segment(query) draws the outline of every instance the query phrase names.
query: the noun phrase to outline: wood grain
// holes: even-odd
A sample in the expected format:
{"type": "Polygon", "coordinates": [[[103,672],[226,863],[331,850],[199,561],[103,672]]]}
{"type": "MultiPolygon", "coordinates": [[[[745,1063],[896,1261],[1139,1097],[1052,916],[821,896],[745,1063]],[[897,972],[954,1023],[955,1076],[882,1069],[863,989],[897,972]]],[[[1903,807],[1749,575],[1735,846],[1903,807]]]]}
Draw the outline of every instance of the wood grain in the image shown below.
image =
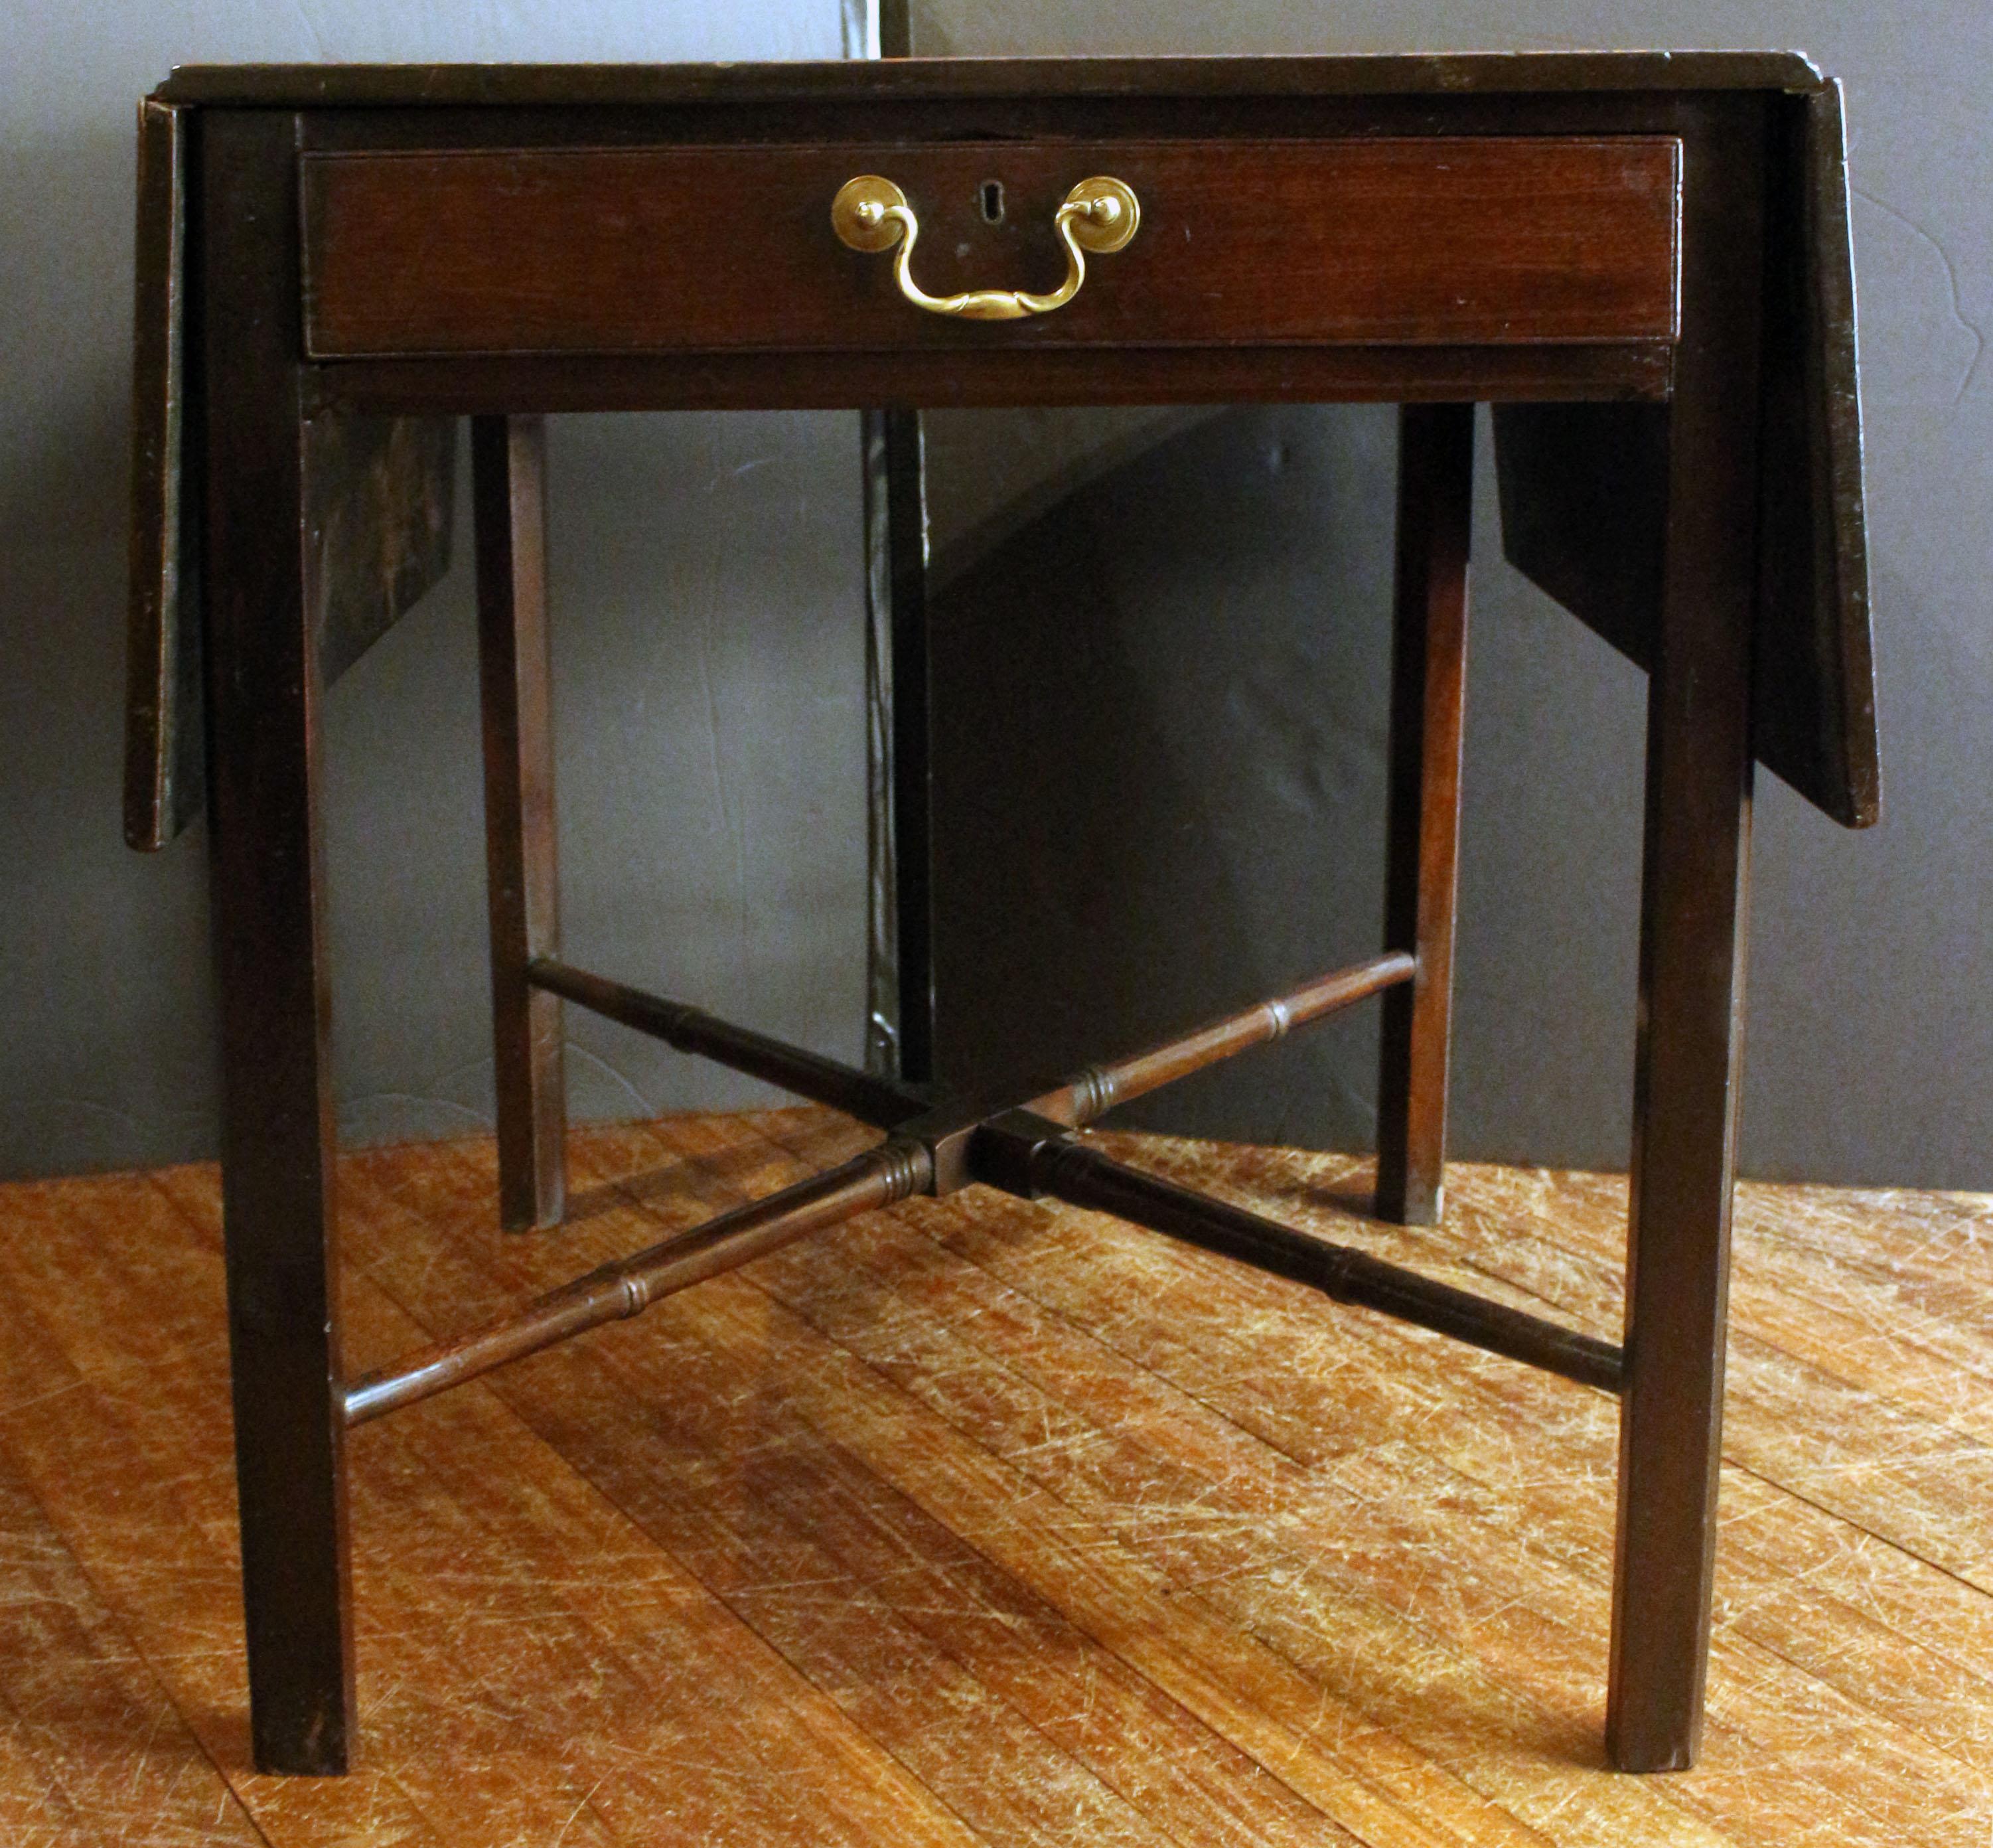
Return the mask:
{"type": "Polygon", "coordinates": [[[1701,177],[1684,209],[1681,347],[1668,419],[1667,525],[1648,708],[1618,1524],[1608,1739],[1614,1762],[1629,1771],[1684,1769],[1700,1750],[1717,1526],[1731,1209],[1742,1081],[1753,778],[1751,625],[1759,566],[1759,351],[1776,337],[1762,318],[1769,121],[1761,103],[1749,98],[1708,108],[1684,137],[1685,157],[1701,177]]]}
{"type": "Polygon", "coordinates": [[[1386,995],[1379,1035],[1377,1208],[1381,1217],[1406,1223],[1432,1224],[1442,1211],[1450,1052],[1453,946],[1456,912],[1475,432],[1473,405],[1400,406],[1387,764],[1384,942],[1416,957],[1413,985],[1386,995]]]}
{"type": "Polygon", "coordinates": [[[557,957],[560,950],[558,845],[545,525],[546,453],[544,419],[491,417],[473,419],[472,443],[488,921],[496,1095],[501,1169],[501,1222],[510,1230],[545,1229],[559,1224],[564,1208],[566,1116],[562,1009],[559,998],[531,986],[528,968],[537,958],[557,957]]]}
{"type": "Polygon", "coordinates": [[[257,1759],[268,1769],[326,1774],[346,1768],[354,1696],[342,1429],[330,1395],[341,1371],[336,1249],[330,984],[319,805],[321,686],[299,393],[294,121],[251,111],[208,122],[200,136],[204,507],[203,636],[206,680],[210,924],[219,1015],[234,1412],[257,1759]]]}
{"type": "MultiPolygon", "coordinates": [[[[1993,1408],[1993,1198],[1742,1188],[1708,1735],[1701,1767],[1665,1779],[1615,1776],[1599,1762],[1615,1436],[1609,1401],[1092,1215],[973,1191],[870,1215],[357,1436],[351,1453],[363,1759],[344,1781],[255,1776],[243,1710],[217,1176],[198,1169],[0,1188],[0,1822],[10,1843],[729,1843],[1486,1844],[1954,1845],[1993,1829],[1993,1575],[1984,1568],[1993,1408]]],[[[497,1230],[491,1142],[361,1152],[341,1162],[348,1345],[363,1366],[859,1151],[874,1133],[809,1110],[579,1131],[570,1223],[524,1240],[497,1230]]],[[[1601,1335],[1615,1332],[1624,1246],[1624,1180],[1454,1165],[1443,1225],[1403,1228],[1370,1218],[1366,1160],[1109,1136],[1116,1158],[1601,1335]]]]}
{"type": "Polygon", "coordinates": [[[681,63],[185,65],[154,92],[162,101],[257,106],[432,108],[485,105],[683,105],[709,102],[805,104],[825,99],[935,99],[953,104],[1049,94],[1058,101],[1299,95],[1309,98],[1545,94],[1745,88],[1812,92],[1822,84],[1820,73],[1803,53],[1774,51],[1543,51],[1431,54],[1051,59],[928,57],[865,61],[681,63]]]}
{"type": "Polygon", "coordinates": [[[149,100],[139,106],[137,151],[131,506],[128,557],[127,680],[124,826],[128,845],[148,852],[164,846],[200,811],[203,795],[197,621],[183,601],[183,581],[190,577],[199,541],[186,501],[181,434],[187,408],[185,342],[186,138],[182,111],[149,100]]]}
{"type": "Polygon", "coordinates": [[[1670,341],[1675,334],[1679,146],[1668,137],[1539,138],[1520,135],[1312,142],[1198,141],[552,149],[306,154],[303,158],[306,344],[312,358],[728,350],[789,351],[1310,344],[1509,345],[1670,341]],[[867,172],[900,183],[926,230],[915,255],[916,280],[932,294],[984,287],[1050,289],[1065,271],[1051,223],[1069,187],[1096,172],[1125,179],[1141,200],[1141,230],[1125,251],[1093,258],[1082,292],[1058,313],[996,328],[921,313],[900,297],[889,257],[850,252],[830,229],[829,203],[844,180],[867,172]],[[997,224],[976,209],[980,187],[995,179],[1009,203],[997,224]]]}

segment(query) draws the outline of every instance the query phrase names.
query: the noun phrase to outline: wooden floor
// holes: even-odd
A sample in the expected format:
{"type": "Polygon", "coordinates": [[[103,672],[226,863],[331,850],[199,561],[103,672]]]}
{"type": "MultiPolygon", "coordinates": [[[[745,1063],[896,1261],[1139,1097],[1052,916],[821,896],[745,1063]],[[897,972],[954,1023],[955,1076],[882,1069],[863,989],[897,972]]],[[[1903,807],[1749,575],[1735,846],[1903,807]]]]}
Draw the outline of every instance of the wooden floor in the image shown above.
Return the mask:
{"type": "MultiPolygon", "coordinates": [[[[0,1842],[307,1844],[1701,1844],[1957,1848],[1993,1841],[1993,1198],[1749,1186],[1741,1197],[1717,1633],[1705,1762],[1692,1774],[1631,1779],[1599,1768],[1615,1429],[1611,1401],[1092,1217],[975,1193],[873,1216],[356,1436],[354,1499],[364,1764],[345,1781],[268,1780],[248,1771],[227,1427],[216,1173],[200,1169],[0,1189],[0,1842]]],[[[576,1136],[576,1217],[556,1235],[496,1232],[491,1145],[480,1141],[356,1155],[343,1168],[354,1368],[853,1150],[864,1133],[812,1111],[616,1128],[576,1136]]],[[[1456,1167],[1443,1233],[1407,1234],[1365,1220],[1366,1164],[1342,1158],[1128,1139],[1132,1158],[1616,1338],[1624,1184],[1608,1177],[1456,1167]]]]}

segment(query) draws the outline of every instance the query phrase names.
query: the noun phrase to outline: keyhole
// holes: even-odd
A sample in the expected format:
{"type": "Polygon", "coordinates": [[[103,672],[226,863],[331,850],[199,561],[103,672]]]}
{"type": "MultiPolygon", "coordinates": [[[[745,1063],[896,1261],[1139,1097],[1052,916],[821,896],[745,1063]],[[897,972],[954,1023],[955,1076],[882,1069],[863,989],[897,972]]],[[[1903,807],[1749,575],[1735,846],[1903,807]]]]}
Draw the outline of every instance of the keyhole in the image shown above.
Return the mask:
{"type": "Polygon", "coordinates": [[[982,215],[987,223],[995,224],[1002,223],[1004,215],[1003,189],[1000,182],[993,180],[983,183],[979,190],[979,200],[982,215]]]}

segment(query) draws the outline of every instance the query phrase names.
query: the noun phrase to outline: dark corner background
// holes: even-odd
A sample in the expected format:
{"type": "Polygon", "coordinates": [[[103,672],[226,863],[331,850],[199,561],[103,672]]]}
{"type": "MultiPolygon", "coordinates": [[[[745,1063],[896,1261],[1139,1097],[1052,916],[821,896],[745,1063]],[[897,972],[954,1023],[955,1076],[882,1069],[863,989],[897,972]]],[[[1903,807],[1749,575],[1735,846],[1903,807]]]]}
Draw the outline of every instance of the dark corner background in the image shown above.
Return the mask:
{"type": "MultiPolygon", "coordinates": [[[[942,833],[938,972],[945,1066],[980,1073],[1094,1056],[1373,950],[1379,929],[1393,413],[1356,407],[930,416],[942,833]]],[[[1886,804],[1880,829],[1848,835],[1760,775],[1743,1163],[1761,1176],[1993,1189],[1993,14],[1976,0],[1899,9],[1650,1],[1598,15],[1573,3],[1190,6],[1185,0],[916,4],[921,53],[1321,51],[1636,46],[1800,47],[1848,84],[1886,804]]],[[[0,679],[0,1174],[53,1172],[206,1155],[215,1136],[200,830],[148,858],[119,844],[118,797],[132,101],[176,60],[839,56],[855,43],[854,9],[827,0],[750,0],[716,21],[634,5],[409,10],[343,0],[292,9],[87,2],[1,18],[0,172],[0,573],[9,669],[0,679]]],[[[552,453],[566,925],[575,957],[842,1055],[859,1055],[865,994],[863,622],[855,416],[557,419],[552,453]]],[[[1461,1156],[1617,1168],[1626,1160],[1643,689],[1633,669],[1503,567],[1484,447],[1471,645],[1453,1149],[1461,1156]]],[[[466,535],[452,579],[333,689],[328,713],[337,1063],[344,1133],[368,1140],[457,1133],[489,1123],[474,676],[466,535]]],[[[1141,1122],[1187,1132],[1359,1148],[1373,1128],[1374,1010],[1365,1010],[1138,1107],[1141,1122]]],[[[584,1115],[743,1104],[767,1093],[589,1020],[573,1019],[575,1106],[584,1115]]]]}

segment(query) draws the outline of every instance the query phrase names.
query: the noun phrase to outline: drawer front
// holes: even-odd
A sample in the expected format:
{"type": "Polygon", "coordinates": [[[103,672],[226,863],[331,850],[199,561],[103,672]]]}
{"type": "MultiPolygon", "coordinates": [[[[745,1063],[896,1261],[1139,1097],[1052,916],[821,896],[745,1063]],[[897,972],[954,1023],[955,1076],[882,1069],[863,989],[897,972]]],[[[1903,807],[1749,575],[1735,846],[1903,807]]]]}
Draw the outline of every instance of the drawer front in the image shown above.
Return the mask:
{"type": "Polygon", "coordinates": [[[1471,138],[1318,141],[675,147],[309,154],[303,158],[306,349],[313,358],[519,353],[874,350],[936,345],[1515,344],[1672,341],[1676,330],[1680,150],[1670,138],[1471,138]],[[896,182],[919,220],[912,280],[933,296],[981,289],[1053,291],[1066,273],[1054,217],[1072,186],[1099,173],[1125,180],[1140,200],[1140,230],[1124,249],[1091,257],[1082,289],[1057,311],[1008,321],[973,321],[925,312],[901,296],[892,256],[847,248],[832,228],[830,204],[846,180],[870,173],[896,182]]]}

